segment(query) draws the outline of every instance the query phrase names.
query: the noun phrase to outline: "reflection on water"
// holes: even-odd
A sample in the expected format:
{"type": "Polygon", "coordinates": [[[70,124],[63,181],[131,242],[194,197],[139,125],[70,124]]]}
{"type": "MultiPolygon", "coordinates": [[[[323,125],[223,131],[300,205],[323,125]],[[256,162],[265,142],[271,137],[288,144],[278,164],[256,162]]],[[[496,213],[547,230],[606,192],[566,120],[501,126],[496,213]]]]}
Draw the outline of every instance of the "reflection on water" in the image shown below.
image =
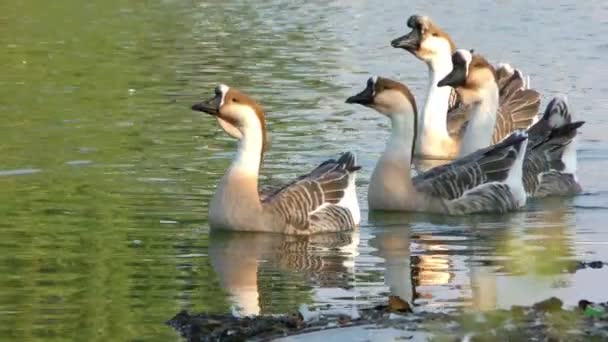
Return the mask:
{"type": "MultiPolygon", "coordinates": [[[[210,234],[209,257],[214,270],[218,276],[223,289],[229,293],[235,306],[236,312],[242,315],[260,315],[262,303],[271,303],[272,298],[264,298],[259,283],[259,275],[288,273],[300,278],[308,287],[339,288],[348,288],[354,272],[354,261],[358,240],[358,232],[318,235],[307,237],[262,233],[235,233],[214,231],[210,234]]],[[[266,293],[268,297],[278,295],[274,288],[272,293],[266,293]]],[[[296,300],[292,304],[299,304],[296,300]]]]}
{"type": "Polygon", "coordinates": [[[573,2],[565,0],[532,3],[523,0],[458,2],[458,15],[454,15],[454,3],[442,1],[269,1],[256,4],[244,1],[94,1],[58,0],[42,4],[38,0],[0,1],[0,62],[3,72],[0,81],[0,155],[0,274],[0,336],[13,340],[177,340],[176,333],[162,323],[180,310],[215,312],[274,313],[294,310],[299,304],[343,306],[385,304],[387,293],[398,294],[421,310],[446,310],[460,307],[482,309],[530,303],[554,295],[573,305],[582,297],[605,301],[606,268],[572,270],[572,261],[608,260],[608,187],[604,174],[608,166],[607,124],[608,88],[599,80],[608,73],[602,56],[607,52],[608,8],[602,1],[573,2]],[[366,185],[389,131],[387,120],[369,110],[343,104],[373,73],[405,81],[422,104],[428,75],[426,66],[405,52],[391,48],[387,42],[406,31],[406,18],[413,13],[430,14],[464,48],[474,48],[496,63],[508,61],[522,69],[546,98],[565,92],[576,116],[587,122],[578,141],[580,178],[586,193],[573,199],[533,201],[525,211],[502,216],[485,215],[462,218],[407,214],[367,216],[366,185]],[[235,142],[219,131],[215,121],[188,110],[220,82],[241,88],[260,100],[267,110],[271,144],[262,173],[263,186],[289,180],[344,150],[356,151],[362,168],[358,181],[363,221],[359,231],[345,235],[302,238],[249,234],[209,234],[206,205],[235,150],[235,142]]]}
{"type": "Polygon", "coordinates": [[[377,250],[371,254],[381,258],[385,261],[378,266],[384,270],[384,281],[389,290],[390,294],[397,296],[413,305],[416,296],[414,274],[412,271],[412,263],[410,249],[410,228],[408,224],[400,224],[399,214],[392,214],[387,217],[387,215],[381,216],[377,215],[370,217],[370,223],[374,224],[377,228],[367,244],[377,250]]]}

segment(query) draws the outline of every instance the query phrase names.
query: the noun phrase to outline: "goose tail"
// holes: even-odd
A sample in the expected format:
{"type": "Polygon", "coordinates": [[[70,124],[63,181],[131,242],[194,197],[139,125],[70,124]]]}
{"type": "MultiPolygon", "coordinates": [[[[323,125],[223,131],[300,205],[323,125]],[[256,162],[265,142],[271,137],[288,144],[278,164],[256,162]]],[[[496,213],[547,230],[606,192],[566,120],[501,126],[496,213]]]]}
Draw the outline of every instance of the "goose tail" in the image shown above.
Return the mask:
{"type": "Polygon", "coordinates": [[[337,161],[338,164],[345,169],[351,172],[354,172],[360,169],[361,167],[357,165],[357,161],[356,154],[352,152],[346,152],[341,155],[337,161]]]}
{"type": "Polygon", "coordinates": [[[567,99],[565,95],[558,95],[551,100],[547,106],[543,115],[542,119],[547,121],[550,128],[558,128],[563,126],[572,122],[572,117],[568,107],[567,99]]]}
{"type": "Polygon", "coordinates": [[[545,110],[541,119],[528,130],[533,143],[532,150],[545,151],[549,159],[550,169],[557,171],[574,175],[577,169],[577,157],[575,139],[577,134],[577,130],[586,122],[582,121],[572,121],[572,115],[569,109],[567,100],[565,96],[561,95],[555,97],[550,101],[545,110]]]}
{"type": "Polygon", "coordinates": [[[528,139],[528,133],[523,130],[516,130],[502,142],[510,143],[512,148],[516,154],[516,158],[510,169],[505,183],[509,185],[517,202],[520,206],[524,204],[526,200],[526,193],[523,181],[523,165],[527,147],[528,139]]]}
{"type": "Polygon", "coordinates": [[[577,169],[577,158],[575,138],[579,127],[583,125],[584,121],[573,122],[571,113],[569,109],[566,96],[562,95],[558,95],[550,101],[543,115],[543,119],[552,131],[549,141],[555,141],[554,143],[565,146],[562,150],[562,154],[555,157],[560,159],[558,165],[554,165],[554,169],[560,170],[565,173],[575,174],[577,169]]]}
{"type": "Polygon", "coordinates": [[[345,152],[338,158],[337,162],[341,167],[348,171],[349,175],[348,185],[344,192],[344,196],[337,205],[347,208],[350,212],[356,225],[360,224],[360,213],[358,199],[356,191],[356,173],[361,167],[357,165],[357,161],[356,154],[352,152],[345,152]]]}

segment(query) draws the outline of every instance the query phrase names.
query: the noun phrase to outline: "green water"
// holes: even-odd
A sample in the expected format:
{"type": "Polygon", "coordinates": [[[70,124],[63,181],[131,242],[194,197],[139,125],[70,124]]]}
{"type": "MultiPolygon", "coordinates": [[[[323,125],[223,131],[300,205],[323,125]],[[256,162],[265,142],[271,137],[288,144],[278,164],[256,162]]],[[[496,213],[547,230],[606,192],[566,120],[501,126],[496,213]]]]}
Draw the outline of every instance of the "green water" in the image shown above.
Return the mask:
{"type": "Polygon", "coordinates": [[[608,50],[599,38],[608,9],[599,2],[573,8],[565,2],[544,8],[542,3],[531,7],[529,13],[556,13],[528,18],[520,25],[503,18],[521,12],[525,2],[491,5],[477,1],[462,7],[466,17],[452,18],[450,4],[352,1],[307,2],[273,1],[256,4],[244,1],[111,0],[86,2],[69,0],[46,2],[24,0],[0,2],[0,115],[0,216],[0,339],[20,341],[49,340],[175,340],[179,337],[163,323],[180,310],[229,312],[234,304],[267,314],[295,309],[300,304],[345,306],[383,302],[389,292],[409,295],[420,308],[432,310],[468,306],[483,308],[530,302],[554,292],[574,304],[581,294],[606,300],[600,283],[608,276],[604,270],[562,273],[563,260],[608,260],[605,229],[607,190],[601,170],[608,165],[608,145],[604,133],[607,88],[594,82],[598,73],[606,75],[606,64],[596,57],[608,50]],[[559,91],[569,94],[572,107],[588,122],[579,141],[580,174],[587,193],[578,198],[531,204],[529,211],[508,216],[448,220],[417,215],[366,218],[365,191],[369,175],[386,137],[387,122],[370,111],[345,105],[344,98],[360,90],[369,74],[381,74],[406,81],[422,97],[427,72],[420,62],[387,46],[391,39],[404,32],[406,17],[414,11],[429,13],[455,33],[457,40],[480,47],[496,61],[508,60],[523,68],[547,97],[559,91]],[[364,168],[358,181],[364,221],[359,232],[306,239],[252,234],[209,234],[206,218],[207,204],[217,181],[229,163],[236,144],[218,130],[215,121],[188,110],[191,104],[209,96],[218,82],[240,87],[259,99],[267,108],[272,144],[264,165],[263,184],[285,181],[344,150],[356,151],[364,168]],[[553,21],[559,15],[591,28],[586,36],[560,30],[553,21]],[[491,31],[502,39],[489,40],[481,33],[491,31]],[[534,48],[552,40],[540,56],[534,48]],[[542,32],[538,37],[526,35],[531,30],[542,32]]]}

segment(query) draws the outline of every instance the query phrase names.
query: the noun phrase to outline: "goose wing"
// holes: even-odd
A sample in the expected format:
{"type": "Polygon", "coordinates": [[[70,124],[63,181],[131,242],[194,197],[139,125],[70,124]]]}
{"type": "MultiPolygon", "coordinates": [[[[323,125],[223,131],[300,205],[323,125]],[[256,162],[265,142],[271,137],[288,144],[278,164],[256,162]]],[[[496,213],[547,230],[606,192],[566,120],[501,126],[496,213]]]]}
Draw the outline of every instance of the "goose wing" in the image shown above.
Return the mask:
{"type": "Polygon", "coordinates": [[[584,121],[573,122],[567,104],[565,97],[556,97],[550,101],[541,119],[532,126],[528,131],[530,137],[523,166],[523,179],[526,192],[535,197],[542,197],[550,195],[565,195],[580,192],[581,188],[575,178],[576,164],[576,150],[572,143],[577,133],[577,129],[583,125],[584,121]]]}
{"type": "Polygon", "coordinates": [[[461,100],[455,88],[451,88],[451,91],[450,96],[448,100],[448,113],[457,108],[462,104],[461,100]]]}
{"type": "MultiPolygon", "coordinates": [[[[540,94],[536,91],[531,89],[527,89],[527,83],[523,74],[518,70],[513,68],[507,64],[500,64],[496,70],[496,79],[499,90],[499,103],[492,143],[495,144],[517,129],[526,129],[531,125],[538,113],[540,105],[540,94]]],[[[449,134],[453,137],[459,137],[463,134],[470,115],[471,107],[463,104],[459,99],[457,94],[453,88],[450,96],[449,109],[447,116],[447,126],[449,134]]]]}
{"type": "Polygon", "coordinates": [[[356,208],[356,212],[353,204],[349,202],[353,196],[356,205],[356,198],[354,186],[355,173],[360,167],[355,165],[356,161],[355,155],[347,151],[337,160],[327,160],[309,173],[301,176],[292,182],[269,193],[262,200],[263,208],[270,211],[277,217],[281,219],[286,226],[295,229],[297,233],[304,234],[344,230],[351,230],[358,222],[358,204],[356,208]]]}
{"type": "Polygon", "coordinates": [[[508,65],[501,65],[497,70],[497,81],[499,89],[499,107],[497,111],[496,122],[492,142],[496,143],[504,138],[516,129],[526,129],[531,125],[538,114],[540,106],[540,94],[536,91],[532,89],[527,89],[526,82],[522,73],[518,70],[514,70],[508,65]]]}
{"type": "Polygon", "coordinates": [[[452,138],[456,138],[461,137],[464,132],[467,123],[469,119],[471,111],[471,107],[461,102],[455,90],[452,87],[452,92],[450,97],[450,101],[449,108],[447,115],[447,129],[449,134],[452,138]]]}
{"type": "Polygon", "coordinates": [[[506,180],[517,158],[521,143],[526,140],[527,134],[520,132],[516,132],[500,143],[477,151],[453,162],[432,169],[415,177],[413,181],[415,188],[419,191],[435,197],[447,200],[453,200],[461,197],[467,192],[486,183],[495,182],[502,182],[506,180]]]}

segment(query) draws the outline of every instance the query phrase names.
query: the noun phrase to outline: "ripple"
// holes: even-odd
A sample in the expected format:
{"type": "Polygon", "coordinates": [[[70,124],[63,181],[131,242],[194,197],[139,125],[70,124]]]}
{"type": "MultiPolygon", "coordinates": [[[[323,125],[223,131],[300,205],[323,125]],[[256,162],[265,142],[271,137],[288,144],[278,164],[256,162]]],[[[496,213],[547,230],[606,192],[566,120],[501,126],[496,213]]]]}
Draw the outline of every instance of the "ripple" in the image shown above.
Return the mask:
{"type": "Polygon", "coordinates": [[[4,170],[0,170],[0,176],[15,176],[32,174],[42,172],[42,170],[40,169],[28,168],[23,168],[25,169],[4,170]]]}

